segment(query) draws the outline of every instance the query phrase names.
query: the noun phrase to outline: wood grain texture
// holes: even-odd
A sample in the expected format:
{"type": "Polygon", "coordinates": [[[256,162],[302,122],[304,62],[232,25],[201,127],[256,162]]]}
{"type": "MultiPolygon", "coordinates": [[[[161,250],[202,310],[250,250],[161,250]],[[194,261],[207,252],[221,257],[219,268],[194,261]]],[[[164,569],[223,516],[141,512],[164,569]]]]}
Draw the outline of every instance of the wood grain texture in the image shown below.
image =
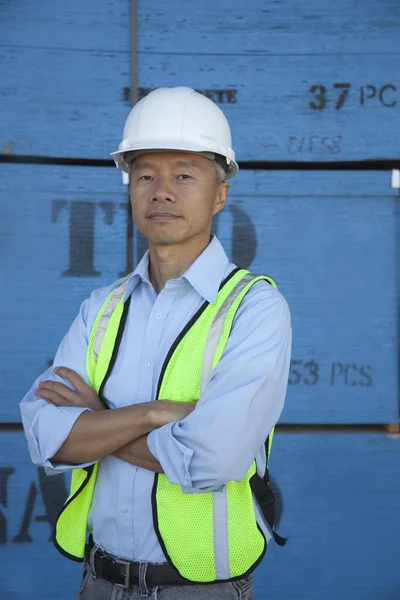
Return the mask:
{"type": "Polygon", "coordinates": [[[190,11],[184,10],[180,0],[161,4],[155,0],[139,0],[139,14],[139,87],[150,88],[185,84],[209,92],[213,98],[218,100],[217,90],[236,90],[234,102],[228,102],[226,96],[221,105],[231,124],[238,160],[261,160],[326,161],[398,158],[399,150],[394,132],[398,130],[400,90],[398,78],[400,14],[397,3],[393,1],[368,0],[362,4],[356,1],[338,0],[334,5],[315,0],[300,3],[286,0],[267,3],[259,1],[244,5],[223,0],[219,3],[209,0],[191,5],[190,11]],[[312,86],[325,86],[323,97],[316,98],[319,88],[310,93],[312,86]]]}
{"type": "MultiPolygon", "coordinates": [[[[236,89],[236,103],[220,104],[231,126],[234,147],[238,161],[274,161],[325,162],[399,158],[399,151],[396,136],[399,111],[397,106],[387,107],[379,106],[379,100],[372,100],[363,106],[358,105],[364,80],[371,80],[371,72],[379,73],[374,80],[378,80],[380,89],[390,77],[389,70],[400,62],[396,55],[388,61],[387,57],[356,57],[352,60],[346,60],[346,66],[340,68],[341,76],[333,75],[339,70],[337,57],[330,57],[322,63],[317,57],[284,57],[286,74],[282,73],[283,57],[272,57],[266,66],[264,57],[238,57],[232,67],[227,71],[225,56],[210,57],[194,56],[164,55],[155,61],[153,55],[139,56],[139,87],[151,89],[156,87],[186,85],[201,90],[210,90],[215,95],[218,89],[236,89]],[[309,103],[315,100],[315,95],[307,92],[318,81],[327,88],[327,106],[322,112],[309,109],[309,103]],[[339,112],[335,107],[342,92],[334,89],[333,85],[345,81],[350,83],[349,99],[339,112]]],[[[387,90],[387,101],[400,101],[399,92],[387,90]]]]}
{"type": "MultiPolygon", "coordinates": [[[[383,172],[316,172],[309,171],[262,172],[242,171],[232,182],[227,207],[215,219],[213,229],[233,262],[256,273],[263,273],[274,278],[291,308],[293,335],[293,355],[286,406],[281,417],[281,423],[387,423],[398,420],[398,317],[397,276],[398,254],[397,227],[398,206],[397,193],[390,186],[390,174],[383,172]]],[[[135,256],[141,257],[146,248],[146,241],[135,230],[135,256]]]]}
{"type": "MultiPolygon", "coordinates": [[[[189,85],[207,94],[220,104],[231,124],[238,160],[336,161],[398,158],[400,83],[398,78],[400,14],[396,0],[337,1],[334,5],[316,0],[299,3],[294,0],[277,0],[268,4],[259,0],[247,6],[222,0],[188,4],[180,0],[160,3],[156,0],[139,0],[137,4],[138,88],[140,97],[153,87],[189,85]]],[[[105,159],[117,148],[130,107],[131,68],[129,3],[124,0],[54,2],[44,0],[38,9],[34,3],[3,3],[0,24],[0,66],[2,75],[0,153],[105,159]]]]}
{"type": "MultiPolygon", "coordinates": [[[[400,487],[397,476],[400,464],[400,436],[349,434],[275,434],[270,462],[271,473],[278,498],[279,530],[282,535],[289,535],[288,545],[283,549],[271,544],[265,558],[255,573],[255,597],[259,600],[274,598],[281,600],[334,600],[339,596],[345,600],[395,600],[400,584],[396,547],[400,529],[397,516],[400,499],[400,487]]],[[[62,503],[68,482],[65,475],[46,477],[42,470],[31,464],[24,435],[20,433],[2,433],[0,437],[0,476],[1,480],[0,511],[0,558],[2,565],[0,584],[0,598],[18,600],[30,598],[69,600],[77,595],[80,575],[80,566],[60,556],[49,540],[51,526],[62,503]]]]}
{"type": "Polygon", "coordinates": [[[204,53],[229,55],[236,54],[284,55],[293,54],[320,55],[341,54],[375,54],[390,53],[398,41],[397,35],[400,19],[399,8],[396,0],[364,0],[338,0],[334,3],[325,3],[318,0],[310,0],[300,3],[289,0],[277,0],[267,3],[257,0],[245,6],[237,2],[204,0],[200,3],[193,3],[188,11],[181,0],[159,3],[155,0],[138,0],[137,5],[142,26],[138,46],[140,52],[196,54],[204,53]]]}
{"type": "Polygon", "coordinates": [[[2,3],[0,23],[0,69],[3,81],[0,108],[2,116],[0,132],[0,152],[15,154],[89,158],[110,158],[110,152],[116,150],[120,141],[123,125],[131,107],[124,97],[123,88],[131,85],[130,62],[129,3],[124,0],[109,0],[81,2],[73,0],[66,3],[46,0],[38,6],[34,3],[2,3]]]}
{"type": "MultiPolygon", "coordinates": [[[[233,262],[254,272],[272,276],[289,303],[292,315],[293,337],[293,355],[288,396],[281,423],[390,423],[398,420],[397,214],[398,210],[396,192],[390,188],[390,174],[383,172],[248,172],[243,172],[233,181],[228,205],[215,221],[214,229],[233,262]]],[[[116,169],[85,167],[3,165],[0,169],[0,228],[3,258],[1,274],[4,308],[0,318],[1,346],[0,416],[5,423],[19,421],[18,403],[38,375],[44,371],[84,300],[93,289],[109,284],[126,272],[127,192],[116,169]]],[[[134,231],[134,254],[136,263],[146,248],[146,242],[134,231]]]]}
{"type": "Polygon", "coordinates": [[[385,173],[294,172],[242,172],[231,188],[231,203],[219,217],[216,232],[235,262],[255,272],[272,276],[287,299],[292,313],[293,339],[293,357],[288,396],[281,423],[384,423],[398,420],[398,291],[397,277],[398,255],[398,236],[397,227],[398,203],[396,192],[390,188],[390,175],[385,173]]]}
{"type": "Polygon", "coordinates": [[[279,532],[290,537],[284,549],[271,544],[266,557],[255,574],[255,598],[262,600],[269,598],[284,600],[333,600],[339,597],[344,600],[393,600],[397,598],[400,585],[396,545],[400,530],[397,514],[400,498],[400,486],[397,475],[400,463],[400,437],[396,436],[351,434],[345,435],[324,434],[292,435],[277,434],[274,441],[270,463],[271,472],[279,488],[283,506],[279,532]]]}
{"type": "Polygon", "coordinates": [[[111,284],[125,271],[126,257],[127,188],[121,184],[121,172],[111,168],[0,165],[0,236],[1,256],[0,283],[3,309],[0,317],[1,359],[2,365],[0,377],[0,422],[20,421],[18,404],[38,376],[47,369],[60,343],[78,312],[80,304],[96,288],[111,284]]]}
{"type": "Polygon", "coordinates": [[[26,600],[32,598],[69,600],[76,597],[79,588],[81,565],[65,559],[56,550],[50,540],[57,515],[64,501],[69,483],[68,476],[63,474],[47,477],[42,469],[31,464],[24,433],[2,433],[0,437],[0,558],[2,565],[0,580],[0,597],[5,600],[26,600]]]}

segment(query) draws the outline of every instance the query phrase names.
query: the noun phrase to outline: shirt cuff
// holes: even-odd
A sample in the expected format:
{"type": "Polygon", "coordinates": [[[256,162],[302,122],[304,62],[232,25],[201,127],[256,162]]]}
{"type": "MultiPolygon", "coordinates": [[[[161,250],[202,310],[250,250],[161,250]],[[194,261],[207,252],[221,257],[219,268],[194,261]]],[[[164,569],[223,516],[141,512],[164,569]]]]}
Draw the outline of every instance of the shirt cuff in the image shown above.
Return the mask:
{"type": "Polygon", "coordinates": [[[192,489],[192,482],[189,469],[191,461],[193,455],[193,451],[185,446],[176,439],[173,434],[173,427],[178,423],[170,423],[149,433],[147,437],[147,444],[151,453],[161,465],[169,482],[180,486],[183,488],[188,488],[192,489]]]}
{"type": "Polygon", "coordinates": [[[48,404],[37,412],[31,426],[29,433],[30,440],[34,447],[33,449],[40,459],[40,463],[46,470],[47,475],[54,474],[77,468],[88,466],[94,463],[86,463],[77,465],[53,463],[50,460],[56,453],[65,441],[70,433],[73,426],[80,415],[88,409],[83,407],[58,407],[48,404]]]}

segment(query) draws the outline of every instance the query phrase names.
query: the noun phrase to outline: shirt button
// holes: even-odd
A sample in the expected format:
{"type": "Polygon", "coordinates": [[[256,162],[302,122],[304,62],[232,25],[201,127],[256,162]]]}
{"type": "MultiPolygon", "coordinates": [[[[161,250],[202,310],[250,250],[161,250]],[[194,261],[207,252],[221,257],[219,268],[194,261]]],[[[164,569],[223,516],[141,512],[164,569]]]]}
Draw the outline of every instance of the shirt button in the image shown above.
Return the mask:
{"type": "Polygon", "coordinates": [[[162,317],[163,316],[159,313],[157,313],[155,317],[157,320],[161,319],[162,317]]]}
{"type": "Polygon", "coordinates": [[[149,368],[151,365],[152,364],[148,361],[146,361],[144,366],[147,368],[149,368]]]}
{"type": "Polygon", "coordinates": [[[121,513],[122,513],[126,514],[128,511],[129,510],[125,507],[121,508],[121,513]]]}

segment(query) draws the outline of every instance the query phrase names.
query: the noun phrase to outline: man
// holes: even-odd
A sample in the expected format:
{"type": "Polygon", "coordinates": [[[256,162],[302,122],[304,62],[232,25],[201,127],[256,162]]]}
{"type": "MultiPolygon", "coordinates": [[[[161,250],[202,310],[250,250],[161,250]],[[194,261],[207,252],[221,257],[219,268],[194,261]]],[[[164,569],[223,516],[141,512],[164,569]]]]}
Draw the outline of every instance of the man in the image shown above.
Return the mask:
{"type": "Polygon", "coordinates": [[[137,104],[130,112],[115,163],[129,175],[133,221],[148,241],[149,250],[132,274],[106,288],[95,290],[81,306],[80,312],[59,348],[53,366],[38,379],[20,405],[24,427],[33,462],[45,467],[49,474],[73,469],[71,493],[62,510],[55,531],[55,546],[69,558],[85,561],[79,598],[94,600],[123,598],[248,599],[253,597],[251,574],[264,555],[267,541],[274,535],[269,489],[263,478],[273,430],[283,408],[289,368],[291,343],[290,314],[285,300],[266,276],[255,277],[231,264],[217,238],[211,235],[212,217],[224,208],[230,185],[225,181],[238,172],[227,118],[213,102],[188,87],[157,89],[137,104]]]}

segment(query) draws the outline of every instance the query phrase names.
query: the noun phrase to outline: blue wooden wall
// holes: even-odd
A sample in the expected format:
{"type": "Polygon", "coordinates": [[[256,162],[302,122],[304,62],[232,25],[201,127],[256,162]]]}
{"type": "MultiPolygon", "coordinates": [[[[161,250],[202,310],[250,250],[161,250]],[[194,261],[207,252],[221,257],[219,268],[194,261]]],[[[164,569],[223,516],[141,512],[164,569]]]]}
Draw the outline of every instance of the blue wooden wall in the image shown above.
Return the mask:
{"type": "Polygon", "coordinates": [[[241,172],[231,191],[231,205],[219,216],[218,233],[224,245],[239,264],[245,262],[252,271],[272,275],[292,307],[293,355],[287,404],[281,421],[288,423],[388,423],[398,419],[398,342],[397,338],[398,286],[397,282],[398,256],[397,226],[398,202],[395,191],[390,188],[390,175],[386,172],[253,172],[241,172]]]}
{"type": "MultiPolygon", "coordinates": [[[[398,417],[397,304],[397,199],[387,172],[264,172],[242,171],[232,185],[228,208],[215,220],[214,229],[233,261],[256,272],[273,276],[292,307],[294,339],[289,392],[282,421],[288,423],[390,423],[398,417]]],[[[1,276],[4,286],[5,309],[0,318],[5,343],[0,346],[0,355],[3,366],[0,389],[0,420],[13,423],[19,419],[18,402],[38,374],[44,371],[83,301],[93,288],[108,284],[126,272],[127,240],[127,192],[117,170],[106,168],[2,164],[0,168],[0,220],[4,246],[1,276]]],[[[143,249],[142,241],[136,231],[134,254],[137,263],[143,249]]]]}
{"type": "MultiPolygon", "coordinates": [[[[400,33],[400,17],[397,0],[337,0],[334,4],[316,0],[299,3],[294,0],[256,1],[244,6],[240,2],[206,0],[188,5],[182,1],[137,0],[138,22],[137,42],[139,97],[155,87],[186,84],[204,92],[220,104],[231,122],[238,158],[242,160],[273,160],[326,161],[392,158],[398,156],[400,96],[398,40],[400,33]]],[[[119,142],[119,133],[130,104],[130,41],[128,0],[68,0],[44,0],[30,3],[2,2],[0,55],[3,86],[0,103],[3,122],[0,138],[0,150],[16,154],[106,158],[119,142]]]]}
{"type": "Polygon", "coordinates": [[[55,599],[68,600],[76,597],[79,586],[81,566],[62,557],[55,549],[50,539],[53,527],[68,484],[68,476],[63,474],[47,477],[42,469],[31,464],[24,434],[19,432],[6,433],[2,432],[0,440],[0,559],[1,563],[0,580],[0,599],[5,600],[55,599]]]}
{"type": "MultiPolygon", "coordinates": [[[[380,434],[307,433],[304,424],[378,424],[398,421],[398,193],[390,187],[390,171],[243,171],[232,181],[229,205],[213,226],[232,260],[244,267],[273,276],[289,302],[293,321],[293,352],[287,401],[281,422],[296,425],[300,433],[276,435],[271,463],[272,475],[282,497],[280,531],[291,536],[285,550],[272,546],[255,576],[256,598],[285,600],[398,598],[400,586],[397,564],[399,439],[380,434]]],[[[223,109],[230,122],[239,161],[333,162],[399,158],[400,110],[399,52],[400,10],[397,0],[337,0],[334,4],[318,0],[256,0],[251,3],[203,0],[199,2],[137,0],[137,57],[139,98],[158,86],[189,85],[210,97],[223,109]]],[[[18,403],[35,378],[46,369],[81,304],[93,288],[107,284],[126,272],[131,250],[136,265],[146,246],[136,229],[132,241],[127,238],[127,192],[116,169],[106,167],[0,163],[0,425],[20,422],[18,403]]],[[[75,159],[107,159],[118,145],[131,102],[131,68],[129,0],[109,0],[18,2],[0,1],[0,154],[75,159]]],[[[80,567],[60,557],[47,539],[68,485],[65,475],[49,478],[30,462],[23,433],[0,431],[0,598],[22,600],[32,597],[66,600],[76,595],[80,567]]]]}
{"type": "Polygon", "coordinates": [[[400,532],[400,523],[397,516],[400,487],[396,476],[400,463],[400,439],[382,435],[313,433],[277,435],[273,445],[270,465],[272,475],[278,481],[282,502],[281,533],[290,535],[287,545],[282,549],[271,543],[265,560],[255,574],[256,600],[267,600],[271,598],[282,600],[334,600],[338,598],[345,600],[393,600],[399,596],[400,578],[395,541],[400,532]]]}
{"type": "Polygon", "coordinates": [[[295,0],[257,1],[245,4],[228,0],[202,0],[189,10],[183,10],[181,0],[160,3],[156,0],[138,0],[139,12],[138,57],[138,80],[140,88],[187,84],[208,94],[220,103],[231,123],[239,160],[279,160],[318,161],[357,160],[398,156],[400,102],[399,61],[400,13],[397,0],[338,0],[333,3],[316,0],[299,2],[295,0]]]}
{"type": "MultiPolygon", "coordinates": [[[[271,459],[271,473],[279,495],[280,533],[291,535],[285,549],[270,544],[265,559],[255,574],[256,599],[299,600],[334,600],[339,596],[345,600],[393,600],[398,597],[400,582],[396,546],[400,531],[398,515],[400,452],[400,439],[379,435],[340,434],[276,434],[271,459]]],[[[42,470],[31,465],[23,433],[3,433],[0,442],[0,597],[5,600],[27,600],[31,598],[69,600],[75,597],[79,584],[81,566],[59,556],[50,540],[51,529],[67,484],[66,475],[46,477],[42,470]]]]}
{"type": "Polygon", "coordinates": [[[130,53],[129,0],[67,0],[43,0],[39,2],[1,2],[0,7],[0,53],[2,92],[0,96],[0,113],[2,117],[0,140],[0,151],[15,154],[91,158],[110,158],[110,153],[118,147],[123,124],[131,105],[130,100],[124,100],[124,88],[130,86],[130,53]]]}
{"type": "Polygon", "coordinates": [[[3,336],[0,353],[2,366],[0,384],[0,422],[19,422],[18,403],[40,373],[47,369],[61,341],[77,313],[81,303],[95,287],[107,285],[126,273],[127,239],[127,188],[123,186],[119,171],[109,168],[0,164],[0,229],[3,248],[1,274],[4,309],[0,317],[0,328],[3,336]]]}

